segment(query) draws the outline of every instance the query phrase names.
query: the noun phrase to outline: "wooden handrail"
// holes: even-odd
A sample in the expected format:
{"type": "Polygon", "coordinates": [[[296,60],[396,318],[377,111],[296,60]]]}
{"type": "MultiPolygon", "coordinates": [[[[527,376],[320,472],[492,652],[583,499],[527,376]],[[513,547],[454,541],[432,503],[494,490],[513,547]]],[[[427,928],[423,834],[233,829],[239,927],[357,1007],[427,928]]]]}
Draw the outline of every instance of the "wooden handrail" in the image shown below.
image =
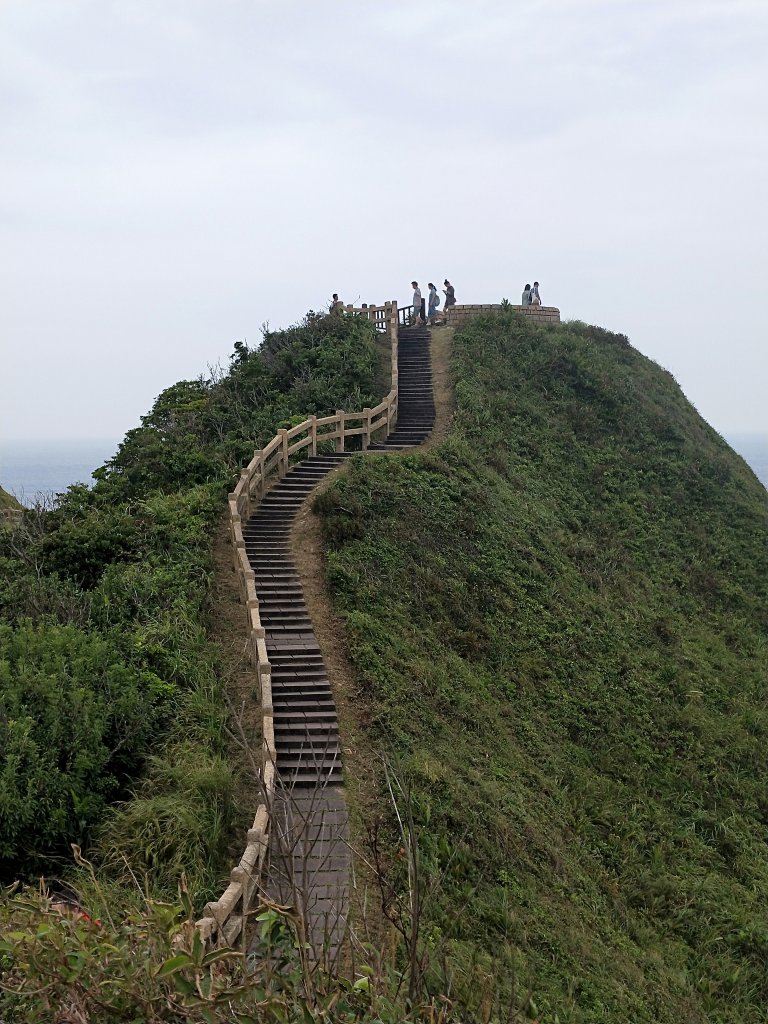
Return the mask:
{"type": "Polygon", "coordinates": [[[241,861],[231,871],[229,884],[218,900],[207,903],[196,926],[204,943],[233,945],[241,935],[245,942],[245,924],[254,896],[259,890],[269,843],[270,815],[276,788],[276,759],[271,674],[264,629],[261,623],[254,573],[246,553],[243,527],[272,484],[289,472],[291,456],[308,446],[315,455],[318,442],[333,440],[337,451],[344,451],[346,438],[361,435],[363,450],[367,450],[375,431],[386,429],[387,437],[395,427],[398,404],[398,373],[397,369],[399,313],[397,303],[388,301],[382,306],[346,307],[348,314],[367,316],[378,330],[386,331],[390,340],[392,369],[392,388],[376,408],[353,412],[337,410],[335,414],[323,417],[311,416],[296,426],[282,430],[262,449],[255,452],[228,498],[229,523],[235,570],[246,615],[247,647],[250,662],[257,675],[262,719],[262,771],[260,800],[241,861]],[[292,446],[289,442],[303,433],[308,435],[292,446]],[[347,422],[360,422],[359,426],[347,427],[347,422]],[[332,430],[318,429],[333,426],[332,430]]]}
{"type": "Polygon", "coordinates": [[[415,306],[409,305],[410,306],[398,307],[399,324],[404,327],[408,326],[414,316],[415,306]]]}

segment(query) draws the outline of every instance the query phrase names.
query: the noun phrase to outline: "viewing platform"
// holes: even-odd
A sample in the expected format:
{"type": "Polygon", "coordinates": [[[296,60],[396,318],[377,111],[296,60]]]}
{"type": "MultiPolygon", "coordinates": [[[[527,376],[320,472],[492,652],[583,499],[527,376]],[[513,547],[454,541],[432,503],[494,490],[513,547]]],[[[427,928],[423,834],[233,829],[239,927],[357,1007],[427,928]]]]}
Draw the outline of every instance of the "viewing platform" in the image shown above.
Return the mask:
{"type": "Polygon", "coordinates": [[[445,318],[447,326],[459,326],[472,316],[487,315],[497,314],[503,311],[513,311],[531,318],[536,322],[545,325],[560,323],[560,310],[555,307],[514,305],[503,306],[499,304],[456,304],[443,310],[438,310],[438,315],[445,318]]]}

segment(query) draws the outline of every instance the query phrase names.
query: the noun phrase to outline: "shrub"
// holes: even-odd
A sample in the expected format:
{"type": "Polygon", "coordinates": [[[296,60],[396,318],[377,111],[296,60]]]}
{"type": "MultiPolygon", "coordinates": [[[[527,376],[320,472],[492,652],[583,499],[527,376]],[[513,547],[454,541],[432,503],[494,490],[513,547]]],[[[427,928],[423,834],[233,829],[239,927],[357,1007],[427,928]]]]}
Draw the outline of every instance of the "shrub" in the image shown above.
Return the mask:
{"type": "Polygon", "coordinates": [[[89,829],[100,818],[108,801],[116,796],[138,770],[157,721],[174,692],[153,673],[126,665],[118,652],[105,638],[89,634],[71,625],[21,624],[16,629],[0,624],[0,863],[4,872],[40,866],[41,857],[65,849],[70,841],[80,842],[89,829]]]}

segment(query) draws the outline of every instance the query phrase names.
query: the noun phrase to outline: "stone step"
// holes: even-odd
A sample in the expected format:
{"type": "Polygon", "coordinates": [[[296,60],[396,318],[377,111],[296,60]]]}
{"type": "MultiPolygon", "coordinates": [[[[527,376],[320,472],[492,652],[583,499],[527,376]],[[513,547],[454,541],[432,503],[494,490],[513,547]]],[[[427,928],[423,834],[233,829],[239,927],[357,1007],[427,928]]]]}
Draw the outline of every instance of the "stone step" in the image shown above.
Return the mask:
{"type": "Polygon", "coordinates": [[[309,682],[323,681],[328,679],[327,670],[323,664],[312,665],[292,666],[280,665],[270,662],[272,666],[272,675],[273,679],[280,680],[281,683],[292,684],[297,681],[306,680],[309,682]]]}
{"type": "Polygon", "coordinates": [[[269,567],[267,563],[272,563],[279,568],[295,568],[293,561],[290,557],[290,552],[273,551],[265,545],[254,550],[254,546],[258,543],[251,540],[246,542],[246,553],[254,565],[258,564],[266,571],[269,567]],[[257,553],[260,549],[261,553],[257,553]]]}
{"type": "Polygon", "coordinates": [[[273,679],[278,681],[282,684],[291,685],[297,681],[306,680],[310,682],[327,678],[327,670],[323,662],[313,663],[303,663],[294,665],[276,662],[270,659],[272,670],[273,679]]]}
{"type": "MultiPolygon", "coordinates": [[[[286,771],[284,777],[284,783],[288,786],[299,790],[338,785],[343,784],[343,770],[339,767],[320,773],[310,770],[300,770],[286,771]]],[[[322,936],[318,941],[325,942],[322,936]]]]}
{"type": "Polygon", "coordinates": [[[304,770],[317,769],[326,770],[341,764],[339,747],[335,745],[326,749],[315,746],[303,750],[283,751],[278,748],[278,755],[277,762],[279,770],[292,769],[298,768],[304,770]]]}
{"type": "Polygon", "coordinates": [[[333,697],[331,688],[328,680],[318,679],[311,682],[294,680],[289,682],[273,679],[273,700],[280,698],[284,704],[295,703],[302,700],[317,699],[332,701],[333,697]]]}
{"type": "Polygon", "coordinates": [[[297,650],[290,646],[284,646],[269,651],[270,663],[274,665],[305,664],[322,664],[322,655],[318,646],[311,650],[297,650]]]}
{"type": "Polygon", "coordinates": [[[275,729],[276,742],[279,736],[280,742],[295,744],[305,742],[316,746],[325,742],[337,741],[339,737],[338,725],[319,722],[313,724],[309,723],[292,725],[288,724],[276,724],[275,729]]]}
{"type": "Polygon", "coordinates": [[[266,638],[277,638],[287,632],[292,633],[303,632],[310,635],[312,628],[312,624],[308,617],[300,618],[299,617],[293,618],[284,614],[273,618],[267,614],[261,616],[261,624],[265,630],[266,638]]]}
{"type": "Polygon", "coordinates": [[[283,707],[274,710],[275,728],[300,725],[306,722],[307,724],[339,727],[335,708],[330,709],[325,708],[312,710],[299,709],[289,704],[283,707]]]}
{"type": "Polygon", "coordinates": [[[320,735],[329,734],[338,729],[338,722],[335,718],[330,721],[324,718],[312,717],[305,717],[295,714],[289,717],[282,713],[275,718],[275,731],[286,735],[291,734],[299,735],[303,733],[310,735],[315,739],[320,735]]]}
{"type": "Polygon", "coordinates": [[[275,660],[274,656],[270,654],[270,662],[274,674],[280,672],[285,679],[298,678],[305,678],[304,674],[307,673],[309,678],[319,677],[326,673],[326,668],[322,660],[295,659],[292,661],[279,661],[275,660]]]}
{"type": "Polygon", "coordinates": [[[292,700],[288,699],[279,699],[273,694],[273,711],[275,716],[280,715],[284,716],[292,714],[305,714],[309,715],[323,713],[336,720],[336,708],[333,700],[329,699],[307,697],[303,699],[292,700]]]}
{"type": "Polygon", "coordinates": [[[261,622],[265,629],[272,632],[289,627],[300,630],[307,630],[312,625],[306,606],[285,604],[277,605],[268,605],[260,603],[259,610],[261,622]]]}
{"type": "Polygon", "coordinates": [[[294,623],[300,620],[302,625],[308,617],[308,612],[306,606],[302,600],[290,602],[286,601],[265,601],[260,599],[259,608],[261,618],[264,625],[276,621],[280,622],[283,616],[285,624],[289,622],[294,623]]]}
{"type": "Polygon", "coordinates": [[[290,582],[293,583],[298,583],[299,579],[295,569],[284,567],[278,565],[258,564],[254,565],[252,561],[253,570],[256,577],[256,592],[258,595],[258,588],[262,585],[290,582]]]}
{"type": "Polygon", "coordinates": [[[309,642],[303,637],[282,637],[276,640],[269,652],[271,657],[281,656],[289,654],[295,657],[312,656],[321,656],[321,651],[313,635],[309,642]]]}
{"type": "Polygon", "coordinates": [[[279,709],[292,708],[300,709],[310,705],[314,709],[325,707],[334,710],[335,706],[329,689],[318,688],[301,693],[296,691],[283,694],[273,693],[273,709],[278,710],[274,702],[280,699],[279,709]]]}

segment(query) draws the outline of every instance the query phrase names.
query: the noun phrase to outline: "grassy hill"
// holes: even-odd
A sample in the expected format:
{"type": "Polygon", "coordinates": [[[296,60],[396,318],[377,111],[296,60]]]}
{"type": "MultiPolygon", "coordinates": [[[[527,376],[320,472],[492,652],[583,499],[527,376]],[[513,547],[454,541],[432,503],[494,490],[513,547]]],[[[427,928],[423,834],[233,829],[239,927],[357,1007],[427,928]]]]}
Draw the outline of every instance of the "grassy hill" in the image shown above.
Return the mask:
{"type": "Polygon", "coordinates": [[[0,488],[0,512],[7,510],[18,510],[22,507],[16,499],[5,491],[1,486],[0,488]]]}
{"type": "MultiPolygon", "coordinates": [[[[357,676],[361,726],[372,749],[386,754],[410,790],[428,890],[424,928],[434,955],[479,995],[496,985],[518,1005],[530,991],[543,1021],[603,1022],[756,1022],[764,1019],[768,995],[768,714],[768,498],[749,468],[697,414],[669,374],[631,348],[625,337],[580,324],[543,329],[511,316],[475,320],[456,335],[453,360],[457,412],[451,437],[429,451],[396,459],[361,459],[317,501],[329,543],[328,572],[357,676]]],[[[359,809],[366,819],[390,813],[382,795],[379,806],[359,809]]],[[[402,882],[402,867],[393,855],[391,877],[402,882]]]]}

